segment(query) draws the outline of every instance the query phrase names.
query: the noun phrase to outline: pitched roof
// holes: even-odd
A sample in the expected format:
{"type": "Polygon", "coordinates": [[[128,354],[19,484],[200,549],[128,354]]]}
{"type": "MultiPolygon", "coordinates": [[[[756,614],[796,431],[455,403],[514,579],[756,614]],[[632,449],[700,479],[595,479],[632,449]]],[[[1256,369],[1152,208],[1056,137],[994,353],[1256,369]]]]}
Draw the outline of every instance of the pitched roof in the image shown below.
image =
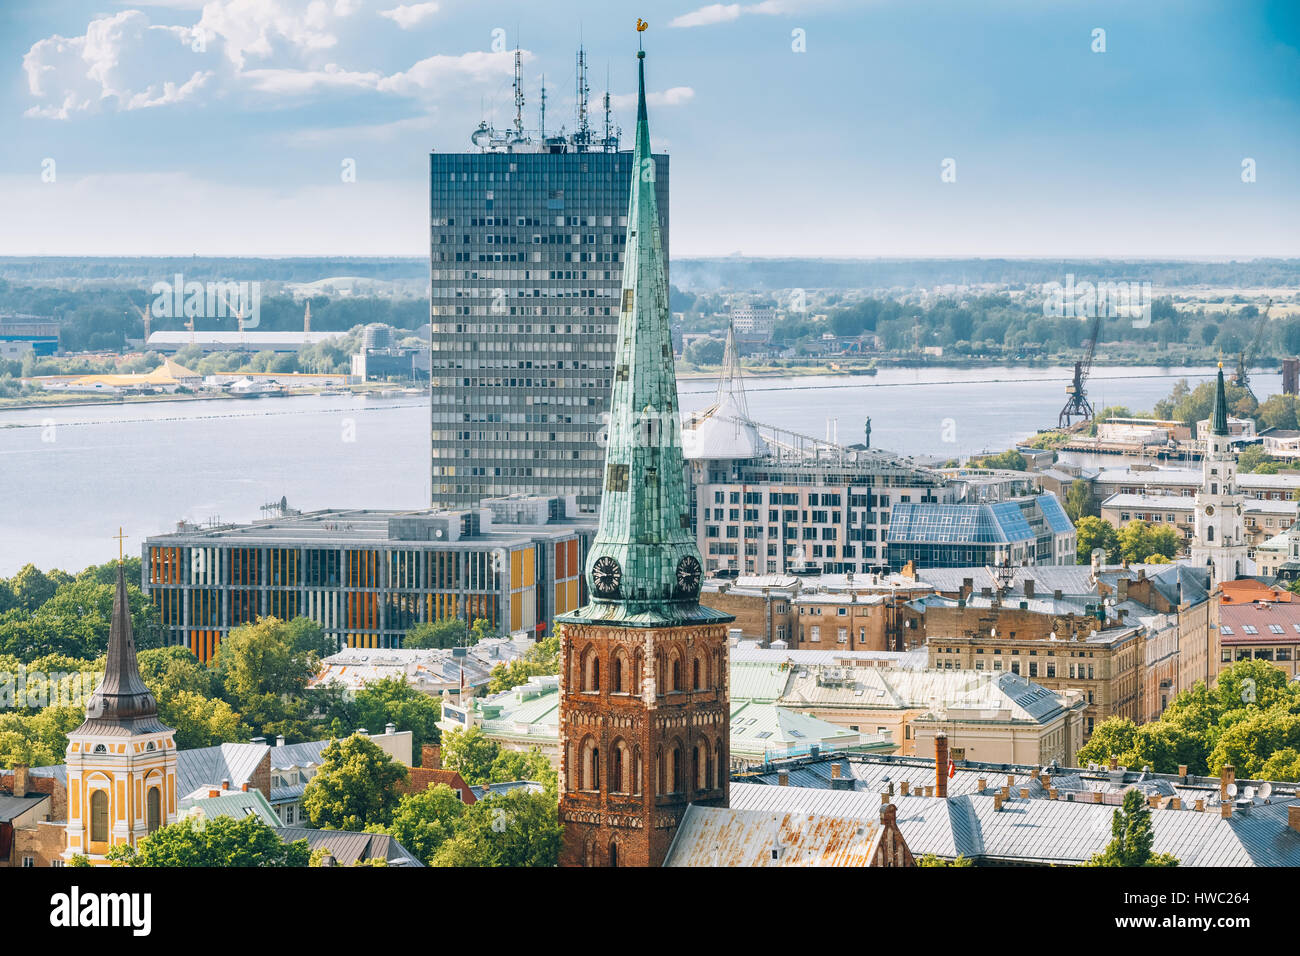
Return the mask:
{"type": "Polygon", "coordinates": [[[870,865],[885,829],[879,822],[852,817],[835,817],[777,810],[760,810],[708,807],[691,804],[687,809],[664,863],[668,867],[774,867],[795,866],[858,867],[870,865]]]}
{"type": "Polygon", "coordinates": [[[295,827],[279,827],[276,832],[285,843],[306,839],[312,851],[325,847],[340,865],[346,866],[375,859],[386,859],[390,865],[424,867],[423,863],[393,837],[387,835],[333,830],[319,830],[295,827]]]}

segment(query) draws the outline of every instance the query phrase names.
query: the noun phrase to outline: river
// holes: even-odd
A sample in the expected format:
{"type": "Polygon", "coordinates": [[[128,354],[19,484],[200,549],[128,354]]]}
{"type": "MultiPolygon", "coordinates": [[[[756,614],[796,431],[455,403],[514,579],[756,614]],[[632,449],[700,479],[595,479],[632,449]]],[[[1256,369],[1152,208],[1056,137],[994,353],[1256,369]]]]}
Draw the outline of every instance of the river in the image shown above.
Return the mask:
{"type": "MultiPolygon", "coordinates": [[[[143,537],[172,529],[178,519],[248,521],[260,517],[260,506],[283,497],[295,508],[414,508],[424,506],[430,495],[427,404],[416,398],[362,399],[349,396],[314,396],[241,402],[219,400],[0,411],[0,575],[10,575],[27,562],[74,571],[117,555],[117,527],[125,528],[129,553],[137,554],[143,537]]],[[[872,445],[905,454],[950,457],[1006,448],[1056,421],[1071,374],[1069,368],[883,369],[878,375],[747,379],[750,416],[758,422],[822,438],[830,432],[845,444],[862,441],[864,418],[872,417],[872,445]]],[[[1213,369],[1134,368],[1094,368],[1088,392],[1094,406],[1119,405],[1147,411],[1183,377],[1193,386],[1213,375],[1213,369]]],[[[713,401],[714,385],[693,379],[679,384],[682,412],[698,410],[713,401]]],[[[1280,375],[1260,372],[1251,377],[1257,395],[1279,392],[1280,375]]]]}

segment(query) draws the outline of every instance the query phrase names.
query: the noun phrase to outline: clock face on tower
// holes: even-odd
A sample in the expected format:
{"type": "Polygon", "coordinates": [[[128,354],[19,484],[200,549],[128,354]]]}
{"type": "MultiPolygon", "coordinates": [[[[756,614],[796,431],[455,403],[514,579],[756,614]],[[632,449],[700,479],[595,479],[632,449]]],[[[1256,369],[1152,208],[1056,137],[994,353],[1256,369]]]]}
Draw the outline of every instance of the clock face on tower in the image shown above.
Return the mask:
{"type": "Polygon", "coordinates": [[[701,577],[701,570],[699,562],[694,556],[688,555],[679,560],[676,570],[676,580],[679,591],[684,594],[693,596],[698,593],[701,577]]]}
{"type": "Polygon", "coordinates": [[[1207,505],[1204,513],[1208,516],[1212,516],[1215,512],[1215,508],[1211,505],[1207,505]]]}
{"type": "Polygon", "coordinates": [[[592,568],[592,581],[593,589],[597,595],[608,597],[618,594],[621,582],[621,569],[618,563],[613,557],[606,555],[597,559],[592,568]]]}

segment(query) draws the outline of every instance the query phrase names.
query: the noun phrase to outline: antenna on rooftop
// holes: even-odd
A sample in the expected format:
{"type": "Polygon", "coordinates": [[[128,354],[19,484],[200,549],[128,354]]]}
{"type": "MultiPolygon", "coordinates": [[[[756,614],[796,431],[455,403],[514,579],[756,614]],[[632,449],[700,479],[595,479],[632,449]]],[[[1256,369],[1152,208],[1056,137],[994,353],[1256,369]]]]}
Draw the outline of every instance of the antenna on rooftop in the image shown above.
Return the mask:
{"type": "Polygon", "coordinates": [[[540,104],[540,138],[545,142],[546,132],[545,124],[546,104],[546,91],[544,74],[542,74],[541,81],[540,104]]]}
{"type": "Polygon", "coordinates": [[[587,82],[587,69],[585,53],[585,47],[580,43],[577,55],[577,73],[576,84],[577,106],[577,130],[574,138],[580,149],[585,148],[589,141],[588,104],[589,88],[587,82]]]}
{"type": "Polygon", "coordinates": [[[514,72],[513,85],[515,109],[515,115],[514,126],[516,139],[522,141],[524,137],[522,112],[525,100],[522,88],[521,71],[521,52],[517,42],[514,58],[514,72]]]}

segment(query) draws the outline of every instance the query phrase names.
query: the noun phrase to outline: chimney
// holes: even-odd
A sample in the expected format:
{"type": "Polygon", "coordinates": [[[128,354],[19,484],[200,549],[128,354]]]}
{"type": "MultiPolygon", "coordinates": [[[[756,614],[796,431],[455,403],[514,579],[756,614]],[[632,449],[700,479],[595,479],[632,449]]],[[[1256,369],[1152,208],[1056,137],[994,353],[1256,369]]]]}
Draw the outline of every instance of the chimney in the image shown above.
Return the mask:
{"type": "Polygon", "coordinates": [[[1040,773],[1039,769],[1035,767],[1031,771],[1030,775],[1031,779],[1038,779],[1040,773]]]}
{"type": "Polygon", "coordinates": [[[396,733],[397,729],[396,724],[390,721],[386,724],[384,733],[387,735],[392,735],[396,733]]]}
{"type": "Polygon", "coordinates": [[[1232,765],[1226,764],[1221,767],[1220,801],[1227,801],[1230,799],[1228,795],[1228,787],[1235,782],[1235,770],[1232,765]]]}
{"type": "Polygon", "coordinates": [[[1158,808],[1160,804],[1160,798],[1159,794],[1151,794],[1148,799],[1148,805],[1152,808],[1158,808]]]}
{"type": "Polygon", "coordinates": [[[973,578],[967,577],[962,579],[962,584],[959,596],[963,599],[968,598],[973,589],[973,578]]]}
{"type": "Polygon", "coordinates": [[[778,772],[778,785],[784,787],[789,786],[789,776],[788,771],[783,770],[778,772]]]}
{"type": "Polygon", "coordinates": [[[996,793],[993,798],[994,804],[994,811],[997,812],[1001,810],[1003,802],[1003,797],[1001,793],[996,793]]]}
{"type": "Polygon", "coordinates": [[[1004,787],[999,791],[999,795],[1005,800],[1010,799],[1010,787],[1004,787]]]}
{"type": "Polygon", "coordinates": [[[281,735],[277,735],[275,747],[284,747],[286,742],[283,734],[279,734],[281,735]]]}
{"type": "Polygon", "coordinates": [[[1194,805],[1194,810],[1198,812],[1203,812],[1205,808],[1204,799],[1202,798],[1196,798],[1194,805]]]}
{"type": "Polygon", "coordinates": [[[839,762],[831,763],[831,779],[839,779],[841,775],[841,768],[839,762]]]}
{"type": "Polygon", "coordinates": [[[934,787],[930,785],[926,785],[924,789],[924,796],[929,797],[934,796],[934,787]]]}
{"type": "Polygon", "coordinates": [[[1020,787],[1020,795],[1022,799],[1028,799],[1030,794],[1029,787],[1020,787]]]}
{"type": "Polygon", "coordinates": [[[1033,599],[1035,596],[1035,584],[1033,578],[1026,578],[1023,582],[1023,586],[1024,594],[1026,599],[1033,599]]]}
{"type": "Polygon", "coordinates": [[[1109,758],[1109,769],[1113,771],[1118,769],[1118,755],[1112,753],[1109,758]]]}
{"type": "Polygon", "coordinates": [[[888,805],[890,801],[890,793],[887,791],[882,791],[880,795],[881,801],[882,806],[888,805]]]}
{"type": "Polygon", "coordinates": [[[1051,783],[1052,778],[1050,774],[1043,773],[1040,778],[1040,783],[1044,788],[1049,788],[1051,783]]]}
{"type": "Polygon", "coordinates": [[[982,792],[982,791],[986,789],[988,782],[986,778],[982,777],[977,780],[978,790],[982,792]]]}
{"type": "Polygon", "coordinates": [[[433,744],[424,744],[421,749],[421,766],[425,769],[441,769],[440,746],[433,744]]]}
{"type": "Polygon", "coordinates": [[[249,783],[246,781],[241,784],[241,791],[245,793],[249,791],[249,783]]]}
{"type": "Polygon", "coordinates": [[[221,782],[221,789],[224,791],[228,791],[230,788],[230,782],[228,778],[223,778],[221,782]]]}
{"type": "Polygon", "coordinates": [[[1188,765],[1178,765],[1178,774],[1183,780],[1185,782],[1188,775],[1188,765]]]}
{"type": "Polygon", "coordinates": [[[220,796],[220,791],[215,789],[209,789],[208,794],[208,798],[215,798],[220,796]]]}
{"type": "Polygon", "coordinates": [[[26,764],[16,764],[13,768],[13,796],[18,797],[25,796],[28,791],[29,783],[29,766],[26,764]]]}
{"type": "Polygon", "coordinates": [[[1288,805],[1287,812],[1287,824],[1290,829],[1300,832],[1300,805],[1288,805]]]}
{"type": "Polygon", "coordinates": [[[1049,800],[1058,800],[1058,790],[1055,788],[1048,788],[1049,800]]]}
{"type": "Polygon", "coordinates": [[[1126,576],[1122,576],[1117,580],[1118,588],[1118,604],[1128,600],[1128,593],[1129,581],[1126,576]]]}
{"type": "Polygon", "coordinates": [[[935,796],[947,798],[948,767],[949,762],[947,734],[941,731],[935,735],[935,765],[936,771],[935,796]]]}
{"type": "Polygon", "coordinates": [[[1007,787],[1009,788],[1015,786],[1015,775],[1010,773],[1007,776],[1007,787]]]}
{"type": "Polygon", "coordinates": [[[910,782],[906,780],[902,780],[900,784],[900,795],[906,796],[910,794],[910,782]]]}
{"type": "Polygon", "coordinates": [[[1101,804],[1103,801],[1103,795],[1101,791],[1094,791],[1092,794],[1093,799],[1093,803],[1097,804],[1101,804]]]}
{"type": "Polygon", "coordinates": [[[1175,796],[1170,799],[1168,806],[1169,809],[1176,810],[1182,809],[1181,800],[1179,797],[1175,796]]]}
{"type": "Polygon", "coordinates": [[[1224,801],[1220,807],[1222,819],[1230,819],[1232,815],[1233,809],[1232,803],[1224,801]]]}

